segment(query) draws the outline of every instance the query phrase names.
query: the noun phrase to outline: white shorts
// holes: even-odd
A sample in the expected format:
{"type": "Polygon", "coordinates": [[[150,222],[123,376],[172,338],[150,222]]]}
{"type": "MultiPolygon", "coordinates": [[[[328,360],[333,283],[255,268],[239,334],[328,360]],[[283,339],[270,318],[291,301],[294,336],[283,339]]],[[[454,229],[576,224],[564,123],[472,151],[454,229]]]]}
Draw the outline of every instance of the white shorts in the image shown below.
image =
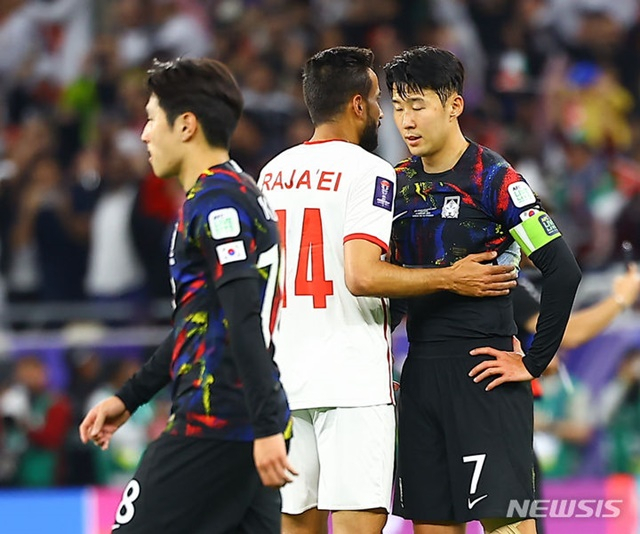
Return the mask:
{"type": "Polygon", "coordinates": [[[390,511],[393,478],[395,435],[395,408],[391,404],[363,407],[307,409],[293,411],[293,437],[290,444],[289,455],[290,463],[300,473],[293,481],[282,488],[282,512],[288,514],[298,514],[315,507],[322,510],[364,510],[382,508],[390,511]]]}

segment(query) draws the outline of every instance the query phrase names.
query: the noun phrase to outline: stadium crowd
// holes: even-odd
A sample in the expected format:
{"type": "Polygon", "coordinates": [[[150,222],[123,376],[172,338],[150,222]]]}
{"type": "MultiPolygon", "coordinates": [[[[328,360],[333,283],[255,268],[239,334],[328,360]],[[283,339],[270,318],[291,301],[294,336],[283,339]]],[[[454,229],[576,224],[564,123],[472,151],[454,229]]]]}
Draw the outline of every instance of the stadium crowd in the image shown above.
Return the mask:
{"type": "MultiPolygon", "coordinates": [[[[377,68],[407,47],[428,44],[452,50],[466,66],[466,110],[460,121],[466,135],[504,155],[524,175],[552,214],[586,275],[605,272],[623,260],[622,242],[640,251],[640,4],[635,0],[376,0],[4,0],[0,6],[0,330],[24,332],[32,326],[27,313],[14,320],[10,310],[44,303],[127,304],[134,310],[124,323],[141,325],[159,320],[148,310],[155,299],[170,300],[166,253],[182,192],[178,185],[152,176],[140,134],[145,121],[145,73],[153,58],[212,56],[228,64],[242,88],[246,109],[232,140],[231,155],[253,176],[279,151],[308,139],[313,130],[302,101],[300,72],[306,57],[321,49],[342,44],[370,47],[375,53],[377,68]]],[[[146,354],[142,349],[125,357],[106,357],[97,350],[68,349],[61,364],[67,372],[64,389],[49,387],[45,365],[37,352],[5,357],[0,383],[0,485],[119,484],[127,480],[148,440],[160,433],[168,409],[164,397],[139,411],[113,442],[109,455],[80,446],[75,428],[88,407],[114,392],[146,354]]],[[[580,453],[594,438],[604,443],[603,471],[640,474],[640,344],[626,353],[614,378],[594,397],[585,384],[549,377],[545,402],[539,406],[539,453],[547,474],[561,476],[581,475],[580,453]]],[[[382,108],[387,114],[380,130],[380,155],[393,164],[406,157],[406,149],[392,124],[390,96],[383,91],[382,108]]],[[[71,314],[63,319],[53,314],[43,322],[51,328],[87,318],[71,314]]],[[[109,325],[123,324],[109,317],[109,325]]]]}

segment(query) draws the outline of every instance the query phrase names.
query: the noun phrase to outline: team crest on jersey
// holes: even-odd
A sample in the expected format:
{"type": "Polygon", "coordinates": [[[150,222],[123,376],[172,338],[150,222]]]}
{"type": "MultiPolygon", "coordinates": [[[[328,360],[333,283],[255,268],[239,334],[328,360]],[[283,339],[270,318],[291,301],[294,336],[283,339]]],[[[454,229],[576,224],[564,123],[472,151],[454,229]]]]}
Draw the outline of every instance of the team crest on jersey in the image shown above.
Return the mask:
{"type": "Polygon", "coordinates": [[[394,186],[393,182],[383,177],[376,177],[376,182],[373,203],[374,206],[380,207],[390,211],[392,210],[394,191],[394,186]]]}
{"type": "Polygon", "coordinates": [[[535,195],[527,183],[521,181],[513,183],[508,186],[508,192],[515,206],[519,208],[535,203],[536,199],[535,195]]]}
{"type": "Polygon", "coordinates": [[[234,237],[240,234],[241,229],[238,212],[234,207],[229,207],[211,211],[208,216],[208,222],[213,239],[222,239],[234,237]]]}
{"type": "Polygon", "coordinates": [[[444,202],[441,213],[442,218],[452,219],[456,219],[459,217],[460,205],[460,196],[448,196],[444,198],[444,202]]]}

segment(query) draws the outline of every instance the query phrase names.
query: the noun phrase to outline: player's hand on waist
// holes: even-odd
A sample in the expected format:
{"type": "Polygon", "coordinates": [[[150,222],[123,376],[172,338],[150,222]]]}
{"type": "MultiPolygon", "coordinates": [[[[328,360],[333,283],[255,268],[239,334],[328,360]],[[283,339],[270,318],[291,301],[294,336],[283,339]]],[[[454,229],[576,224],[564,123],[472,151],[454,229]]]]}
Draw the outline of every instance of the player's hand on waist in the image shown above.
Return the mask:
{"type": "Polygon", "coordinates": [[[514,337],[514,351],[508,351],[499,350],[492,347],[481,347],[471,350],[470,354],[474,356],[485,355],[493,357],[494,359],[484,361],[475,366],[469,373],[474,382],[478,383],[487,378],[494,377],[494,379],[486,386],[485,390],[489,391],[502,384],[508,382],[530,381],[534,378],[525,367],[522,360],[524,355],[519,341],[514,337]]]}
{"type": "Polygon", "coordinates": [[[254,439],[254,459],[256,467],[262,482],[266,486],[275,488],[279,488],[292,481],[294,476],[298,474],[296,470],[291,466],[288,459],[284,437],[281,433],[266,437],[254,439]]]}
{"type": "Polygon", "coordinates": [[[497,252],[484,252],[469,255],[456,262],[450,267],[451,273],[451,282],[449,290],[464,296],[481,297],[507,295],[512,288],[516,286],[517,271],[513,265],[495,265],[485,263],[496,259],[497,252]]]}

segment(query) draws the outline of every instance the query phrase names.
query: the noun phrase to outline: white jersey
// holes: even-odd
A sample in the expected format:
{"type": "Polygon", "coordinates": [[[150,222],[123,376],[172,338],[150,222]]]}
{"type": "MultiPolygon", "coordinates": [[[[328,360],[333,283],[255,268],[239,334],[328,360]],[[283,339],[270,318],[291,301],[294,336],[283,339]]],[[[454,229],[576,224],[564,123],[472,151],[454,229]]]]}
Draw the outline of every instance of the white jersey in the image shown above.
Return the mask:
{"type": "Polygon", "coordinates": [[[285,289],[275,358],[292,409],[366,406],[393,403],[388,301],[382,298],[354,297],[347,288],[345,281],[343,243],[353,239],[364,239],[379,245],[386,253],[391,231],[396,172],[388,162],[354,144],[338,140],[305,143],[286,150],[267,164],[260,173],[259,185],[278,218],[282,242],[285,250],[284,285],[285,289]]]}

